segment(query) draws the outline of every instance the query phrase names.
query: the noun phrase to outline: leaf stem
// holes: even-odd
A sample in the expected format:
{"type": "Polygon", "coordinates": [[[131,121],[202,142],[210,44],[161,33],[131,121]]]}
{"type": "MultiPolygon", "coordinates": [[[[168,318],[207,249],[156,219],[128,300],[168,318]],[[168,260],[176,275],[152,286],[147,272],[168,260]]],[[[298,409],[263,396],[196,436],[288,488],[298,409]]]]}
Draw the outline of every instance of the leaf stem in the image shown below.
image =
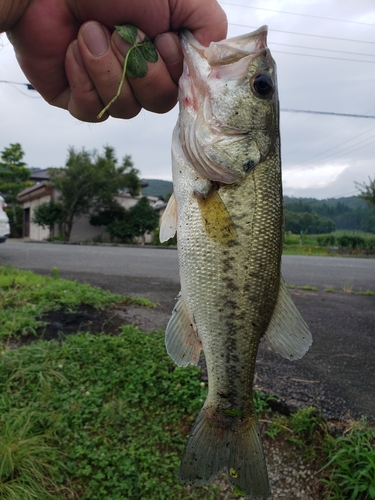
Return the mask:
{"type": "Polygon", "coordinates": [[[129,56],[132,50],[136,48],[138,44],[134,44],[129,50],[126,55],[124,63],[123,70],[119,86],[116,94],[111,100],[102,110],[97,116],[97,119],[101,119],[104,114],[115,101],[116,101],[120,94],[125,80],[125,78],[127,67],[129,56]]]}

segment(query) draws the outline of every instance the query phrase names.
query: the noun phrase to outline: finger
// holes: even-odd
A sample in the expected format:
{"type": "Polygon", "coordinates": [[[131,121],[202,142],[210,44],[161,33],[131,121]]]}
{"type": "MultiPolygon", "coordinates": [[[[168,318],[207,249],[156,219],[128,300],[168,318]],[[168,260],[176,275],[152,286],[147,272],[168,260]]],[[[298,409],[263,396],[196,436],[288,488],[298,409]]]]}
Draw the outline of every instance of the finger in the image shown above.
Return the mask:
{"type": "MultiPolygon", "coordinates": [[[[188,2],[184,2],[177,0],[169,0],[171,12],[171,29],[175,31],[182,28],[188,28],[202,45],[207,46],[213,41],[219,41],[226,38],[227,30],[227,18],[224,11],[216,0],[191,0],[188,2]]],[[[142,24],[136,24],[141,28],[142,24]]]]}
{"type": "MultiPolygon", "coordinates": [[[[177,102],[177,93],[178,95],[177,85],[173,80],[166,64],[160,56],[155,63],[148,63],[148,67],[147,74],[143,77],[132,78],[128,77],[128,83],[132,90],[134,96],[140,105],[149,111],[160,113],[165,113],[174,107],[177,102]]],[[[116,31],[112,34],[112,44],[115,52],[122,65],[131,45],[122,39],[116,31]]],[[[178,61],[173,61],[169,66],[174,69],[170,70],[177,75],[175,67],[180,63],[178,54],[178,61]]],[[[138,37],[140,41],[144,39],[144,34],[138,30],[138,37]]]]}
{"type": "MultiPolygon", "coordinates": [[[[64,108],[68,109],[72,116],[80,120],[88,122],[97,122],[97,115],[104,107],[100,97],[86,69],[81,55],[79,50],[77,41],[73,41],[70,45],[67,51],[65,64],[67,77],[69,82],[69,88],[65,91],[64,96],[60,96],[60,100],[65,100],[64,108]]],[[[105,114],[101,121],[105,120],[109,114],[105,114]]]]}
{"type": "Polygon", "coordinates": [[[183,64],[183,55],[180,43],[178,37],[175,33],[168,32],[157,36],[154,41],[156,48],[164,62],[172,79],[175,84],[177,84],[182,72],[183,64]]]}
{"type": "MultiPolygon", "coordinates": [[[[84,24],[79,31],[77,41],[80,54],[85,68],[101,102],[101,109],[110,102],[117,92],[123,71],[123,59],[120,61],[118,55],[114,52],[110,34],[108,30],[97,22],[91,21],[84,24]]],[[[132,118],[139,113],[141,106],[137,101],[127,80],[125,80],[119,97],[109,109],[108,112],[111,116],[119,118],[132,118]]],[[[92,112],[92,122],[98,113],[97,107],[92,112]]]]}

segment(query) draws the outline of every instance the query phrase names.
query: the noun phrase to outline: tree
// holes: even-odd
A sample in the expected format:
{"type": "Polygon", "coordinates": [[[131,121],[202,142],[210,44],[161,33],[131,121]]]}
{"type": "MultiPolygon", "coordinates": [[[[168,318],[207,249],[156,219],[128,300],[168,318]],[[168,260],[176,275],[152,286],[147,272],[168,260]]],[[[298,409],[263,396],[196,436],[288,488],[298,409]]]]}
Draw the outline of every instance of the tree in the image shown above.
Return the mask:
{"type": "Polygon", "coordinates": [[[64,218],[64,212],[62,204],[54,201],[55,200],[50,200],[49,202],[43,203],[36,207],[33,213],[32,222],[44,228],[49,227],[50,239],[53,235],[53,229],[55,224],[59,224],[63,222],[64,218]]]}
{"type": "Polygon", "coordinates": [[[147,197],[142,197],[137,204],[133,207],[129,209],[129,214],[133,222],[136,232],[135,236],[144,238],[144,234],[151,232],[157,228],[159,224],[159,213],[151,206],[147,197]]]}
{"type": "Polygon", "coordinates": [[[136,205],[125,211],[122,217],[116,218],[106,227],[112,239],[116,238],[124,243],[132,243],[136,237],[142,237],[143,239],[145,233],[155,230],[159,224],[159,214],[155,209],[151,207],[148,198],[143,196],[136,205]]]}
{"type": "Polygon", "coordinates": [[[129,189],[136,189],[135,177],[139,178],[137,184],[139,190],[140,182],[138,171],[134,168],[129,155],[124,158],[122,166],[118,167],[114,149],[106,145],[103,156],[95,152],[89,152],[83,149],[79,152],[70,147],[65,169],[56,169],[51,175],[52,184],[59,192],[59,202],[63,205],[64,215],[65,238],[69,241],[74,222],[84,214],[97,213],[107,210],[113,205],[113,200],[117,193],[130,185],[129,189]]]}
{"type": "Polygon", "coordinates": [[[19,143],[15,143],[1,151],[0,172],[0,190],[8,206],[7,213],[8,213],[11,229],[11,234],[15,236],[19,236],[19,228],[22,228],[22,215],[23,213],[18,204],[17,197],[18,193],[33,183],[29,181],[30,172],[23,161],[24,153],[19,143]]]}
{"type": "Polygon", "coordinates": [[[373,179],[372,180],[370,176],[369,179],[369,184],[363,183],[356,183],[356,186],[360,191],[359,197],[365,201],[369,204],[375,209],[375,178],[373,179]]]}

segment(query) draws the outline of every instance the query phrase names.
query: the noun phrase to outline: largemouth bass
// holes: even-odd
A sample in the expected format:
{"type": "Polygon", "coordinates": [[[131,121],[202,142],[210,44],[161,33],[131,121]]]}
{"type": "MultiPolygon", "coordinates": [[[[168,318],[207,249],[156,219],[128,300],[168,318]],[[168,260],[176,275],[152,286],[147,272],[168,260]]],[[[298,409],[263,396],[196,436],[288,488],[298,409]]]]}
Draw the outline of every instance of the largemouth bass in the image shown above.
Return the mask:
{"type": "Polygon", "coordinates": [[[269,486],[259,427],[252,399],[252,387],[258,346],[261,339],[271,348],[286,358],[295,359],[302,357],[311,344],[311,333],[294,305],[280,273],[283,238],[283,212],[279,128],[279,111],[275,63],[266,44],[267,28],[263,27],[252,33],[202,47],[189,32],[182,32],[181,39],[185,61],[183,74],[180,80],[180,115],[173,135],[172,153],[174,192],[165,212],[160,233],[163,241],[177,233],[181,286],[181,292],[166,330],[166,345],[168,353],[179,366],[197,363],[203,348],[208,373],[208,396],[190,434],[182,460],[179,475],[181,482],[191,485],[204,485],[225,469],[236,492],[251,499],[266,499],[269,495],[269,486]]]}

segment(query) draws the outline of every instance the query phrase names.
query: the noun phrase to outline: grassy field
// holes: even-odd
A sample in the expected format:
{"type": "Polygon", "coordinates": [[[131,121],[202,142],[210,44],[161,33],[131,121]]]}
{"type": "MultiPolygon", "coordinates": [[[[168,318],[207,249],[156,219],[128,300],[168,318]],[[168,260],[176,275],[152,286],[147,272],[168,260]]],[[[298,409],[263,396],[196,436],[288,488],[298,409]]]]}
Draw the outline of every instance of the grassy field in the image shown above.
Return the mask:
{"type": "Polygon", "coordinates": [[[284,234],[284,242],[283,253],[286,255],[303,255],[326,256],[338,256],[342,255],[359,256],[375,256],[375,235],[372,233],[366,233],[362,231],[356,231],[338,230],[329,235],[300,235],[288,233],[284,234]],[[339,246],[344,236],[348,236],[349,239],[358,238],[362,239],[366,242],[373,241],[372,251],[366,248],[353,248],[349,247],[345,248],[339,246]],[[329,237],[334,237],[336,243],[323,245],[321,243],[321,239],[328,236],[329,237]]]}
{"type": "MultiPolygon", "coordinates": [[[[1,318],[3,340],[0,344],[0,499],[5,500],[113,500],[228,499],[234,496],[222,492],[218,483],[199,488],[189,489],[178,484],[177,470],[188,432],[206,396],[207,388],[200,378],[200,371],[197,367],[181,368],[175,366],[165,352],[163,331],[145,333],[130,325],[125,325],[119,335],[94,334],[80,331],[61,342],[40,341],[14,349],[7,348],[9,338],[22,337],[22,331],[37,329],[38,314],[59,307],[75,310],[82,304],[90,304],[98,308],[109,308],[128,299],[85,285],[60,279],[56,269],[53,277],[41,277],[29,272],[0,267],[0,285],[4,314],[1,318]],[[30,316],[30,324],[26,323],[25,316],[30,316]]],[[[266,395],[257,392],[254,398],[267,438],[293,443],[298,453],[314,464],[314,470],[321,469],[319,476],[326,486],[326,498],[364,500],[375,499],[375,429],[364,422],[348,426],[323,422],[317,408],[304,408],[289,417],[270,412],[266,395]]]]}

